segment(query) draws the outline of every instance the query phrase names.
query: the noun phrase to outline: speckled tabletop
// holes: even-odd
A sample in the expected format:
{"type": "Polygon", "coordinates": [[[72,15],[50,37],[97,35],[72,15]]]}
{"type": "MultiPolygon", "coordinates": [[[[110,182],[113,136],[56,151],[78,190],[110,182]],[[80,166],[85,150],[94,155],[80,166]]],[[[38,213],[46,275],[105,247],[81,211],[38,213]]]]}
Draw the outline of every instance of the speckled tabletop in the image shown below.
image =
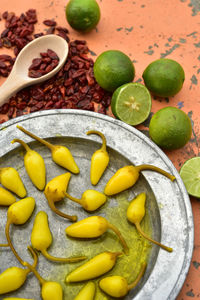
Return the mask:
{"type": "MultiPolygon", "coordinates": [[[[169,152],[165,152],[178,170],[187,159],[200,154],[200,138],[199,134],[200,128],[199,124],[200,118],[200,102],[198,90],[198,85],[200,78],[200,29],[200,0],[173,0],[169,1],[151,0],[97,0],[100,6],[102,16],[97,28],[90,33],[84,35],[76,32],[68,27],[65,16],[65,7],[68,1],[60,0],[33,0],[29,1],[23,0],[1,0],[0,9],[1,14],[4,10],[14,11],[18,14],[25,11],[30,8],[36,8],[39,22],[36,27],[40,29],[45,29],[42,20],[54,18],[60,26],[67,26],[70,30],[70,39],[86,39],[91,52],[91,54],[94,59],[102,52],[109,49],[118,49],[129,55],[135,66],[136,72],[136,77],[134,81],[142,81],[142,75],[143,71],[148,64],[156,59],[164,57],[175,59],[182,65],[185,71],[186,77],[182,90],[174,97],[170,98],[160,99],[152,98],[152,106],[151,117],[157,110],[166,106],[174,106],[179,108],[186,112],[192,121],[193,129],[193,134],[191,139],[187,145],[181,149],[169,152]]],[[[191,198],[195,228],[195,242],[193,256],[188,275],[180,293],[177,299],[180,300],[196,299],[200,298],[199,284],[200,280],[200,203],[198,199],[191,198]]],[[[144,124],[136,127],[147,135],[150,118],[144,124]]],[[[4,27],[4,22],[0,21],[0,32],[4,27]]],[[[6,53],[1,48],[0,53],[6,53]]],[[[0,84],[4,81],[1,78],[0,84]]]]}

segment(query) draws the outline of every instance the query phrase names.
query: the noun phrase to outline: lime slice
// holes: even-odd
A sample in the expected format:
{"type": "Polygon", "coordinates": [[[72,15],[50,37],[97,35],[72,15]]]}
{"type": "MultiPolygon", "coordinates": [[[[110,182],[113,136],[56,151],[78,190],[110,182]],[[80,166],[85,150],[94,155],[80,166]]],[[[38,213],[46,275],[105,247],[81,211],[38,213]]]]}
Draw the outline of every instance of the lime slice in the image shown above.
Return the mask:
{"type": "Polygon", "coordinates": [[[180,175],[184,183],[187,190],[190,195],[195,197],[200,198],[200,157],[195,157],[186,161],[182,167],[180,171],[180,175]]]}
{"type": "Polygon", "coordinates": [[[148,118],[151,108],[151,96],[147,88],[143,85],[139,83],[128,83],[123,85],[116,89],[116,90],[113,94],[111,104],[111,108],[114,115],[119,119],[130,125],[137,125],[143,122],[148,118]]]}

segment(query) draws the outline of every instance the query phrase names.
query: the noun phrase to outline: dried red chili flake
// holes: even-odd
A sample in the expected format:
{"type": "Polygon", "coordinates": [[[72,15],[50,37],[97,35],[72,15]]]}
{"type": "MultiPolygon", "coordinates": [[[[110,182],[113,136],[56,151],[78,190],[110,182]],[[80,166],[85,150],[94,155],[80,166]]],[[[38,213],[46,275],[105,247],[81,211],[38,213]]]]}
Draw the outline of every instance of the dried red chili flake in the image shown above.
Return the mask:
{"type": "Polygon", "coordinates": [[[47,66],[47,64],[46,63],[42,63],[40,66],[40,70],[44,70],[47,66]]]}
{"type": "Polygon", "coordinates": [[[34,69],[32,70],[39,69],[37,68],[41,65],[42,61],[42,58],[36,58],[32,60],[32,63],[30,67],[29,66],[29,70],[34,69]]]}
{"type": "Polygon", "coordinates": [[[0,69],[0,75],[4,76],[2,77],[6,77],[10,74],[9,73],[8,71],[4,69],[0,69]]]}
{"type": "MultiPolygon", "coordinates": [[[[69,43],[69,52],[67,60],[64,65],[57,74],[45,82],[23,89],[10,99],[9,102],[0,107],[0,113],[8,116],[10,119],[14,117],[41,110],[54,109],[69,109],[74,108],[76,109],[95,110],[100,113],[106,114],[107,108],[110,104],[111,98],[111,94],[103,90],[97,83],[94,78],[93,69],[94,62],[88,55],[89,50],[85,40],[77,40],[70,42],[68,34],[69,32],[67,28],[56,26],[53,20],[44,20],[50,22],[47,29],[46,34],[56,34],[60,36],[69,43]]],[[[34,23],[38,22],[35,9],[30,9],[25,14],[23,13],[18,17],[13,13],[4,12],[2,16],[5,21],[5,28],[2,39],[0,37],[0,48],[2,43],[5,38],[10,42],[16,56],[25,45],[33,39],[45,34],[42,32],[33,34],[34,30],[34,23]]],[[[46,52],[40,53],[41,58],[35,58],[29,70],[35,77],[42,76],[46,70],[50,70],[58,64],[58,55],[50,49],[46,52]]],[[[0,75],[7,76],[11,69],[15,59],[8,55],[0,55],[0,75]]],[[[6,121],[8,117],[0,119],[0,123],[6,121]]]]}
{"type": "Polygon", "coordinates": [[[1,105],[0,112],[2,114],[6,114],[8,112],[9,108],[9,104],[7,103],[6,103],[5,104],[4,103],[2,107],[1,105]]]}
{"type": "Polygon", "coordinates": [[[70,41],[69,37],[67,35],[64,31],[59,31],[59,33],[57,35],[61,37],[67,41],[68,43],[70,41]]]}
{"type": "Polygon", "coordinates": [[[85,74],[87,72],[83,69],[82,69],[75,71],[72,75],[72,79],[79,77],[85,74]]]}
{"type": "Polygon", "coordinates": [[[10,107],[8,113],[8,117],[11,118],[15,110],[15,108],[14,107],[10,107]]]}
{"type": "Polygon", "coordinates": [[[0,60],[0,69],[6,69],[7,67],[7,66],[4,62],[0,60]]]}
{"type": "Polygon", "coordinates": [[[69,32],[69,30],[68,29],[63,27],[58,26],[56,27],[57,31],[62,31],[68,34],[69,32]]]}
{"type": "Polygon", "coordinates": [[[44,35],[44,33],[36,33],[38,34],[34,34],[35,39],[36,38],[40,37],[44,35]]]}
{"type": "Polygon", "coordinates": [[[58,24],[53,20],[51,20],[47,19],[49,20],[44,20],[43,23],[44,24],[47,26],[53,27],[51,26],[55,26],[58,24]]]}
{"type": "Polygon", "coordinates": [[[8,15],[8,11],[5,11],[2,15],[3,19],[7,19],[8,15]]]}
{"type": "Polygon", "coordinates": [[[49,58],[47,53],[46,52],[47,56],[48,57],[44,57],[42,60],[43,63],[45,63],[49,64],[51,62],[51,58],[49,58]]]}
{"type": "Polygon", "coordinates": [[[9,29],[5,29],[1,34],[1,38],[3,38],[7,36],[9,31],[9,29]]]}
{"type": "Polygon", "coordinates": [[[53,50],[49,49],[47,51],[48,56],[53,60],[59,60],[59,58],[55,52],[53,50]]]}
{"type": "Polygon", "coordinates": [[[3,38],[2,40],[3,46],[7,48],[11,48],[12,46],[12,45],[9,39],[7,38],[3,38]]]}
{"type": "Polygon", "coordinates": [[[9,55],[3,54],[1,55],[0,56],[0,60],[4,61],[8,61],[8,62],[12,61],[12,57],[9,55]]]}
{"type": "Polygon", "coordinates": [[[27,28],[22,28],[24,29],[20,30],[20,32],[19,36],[23,38],[24,37],[28,36],[29,35],[33,32],[31,29],[27,28]]]}
{"type": "Polygon", "coordinates": [[[37,21],[36,10],[34,9],[29,9],[26,13],[26,19],[29,24],[33,24],[37,23],[37,21]]]}

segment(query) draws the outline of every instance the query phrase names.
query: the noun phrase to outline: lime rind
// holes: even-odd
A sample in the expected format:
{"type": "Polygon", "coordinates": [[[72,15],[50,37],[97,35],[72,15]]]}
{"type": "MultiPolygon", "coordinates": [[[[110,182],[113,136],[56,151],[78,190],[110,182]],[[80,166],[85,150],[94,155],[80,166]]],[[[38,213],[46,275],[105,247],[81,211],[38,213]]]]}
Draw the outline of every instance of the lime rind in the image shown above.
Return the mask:
{"type": "Polygon", "coordinates": [[[138,125],[145,121],[148,117],[150,113],[151,109],[151,97],[150,93],[147,88],[143,85],[139,83],[129,83],[125,84],[117,89],[112,101],[113,101],[112,110],[116,117],[128,124],[133,126],[138,125]]]}
{"type": "Polygon", "coordinates": [[[190,195],[195,197],[200,198],[200,157],[195,157],[186,161],[182,167],[180,171],[180,175],[189,194],[190,195]]]}

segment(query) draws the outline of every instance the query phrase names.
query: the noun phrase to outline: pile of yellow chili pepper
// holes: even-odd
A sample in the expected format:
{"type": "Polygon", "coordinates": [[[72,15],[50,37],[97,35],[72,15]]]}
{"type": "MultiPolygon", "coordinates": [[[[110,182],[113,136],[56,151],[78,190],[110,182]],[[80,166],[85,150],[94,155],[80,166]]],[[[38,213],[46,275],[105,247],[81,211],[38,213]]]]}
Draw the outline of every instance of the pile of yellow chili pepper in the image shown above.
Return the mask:
{"type": "MultiPolygon", "coordinates": [[[[78,174],[79,169],[69,149],[60,145],[54,145],[42,139],[18,125],[18,129],[48,147],[51,152],[53,161],[57,164],[71,171],[55,177],[46,184],[46,172],[44,160],[39,153],[33,150],[23,141],[19,139],[14,139],[12,143],[19,142],[26,152],[24,156],[24,165],[30,179],[38,190],[43,191],[51,210],[60,216],[66,218],[74,223],[66,228],[66,235],[75,238],[84,239],[95,238],[99,237],[109,230],[113,230],[121,243],[125,256],[130,252],[127,243],[117,227],[110,223],[103,216],[90,216],[80,221],[77,221],[77,215],[67,215],[56,208],[56,202],[60,201],[66,198],[79,204],[82,208],[88,212],[93,212],[100,208],[107,200],[107,196],[115,195],[133,186],[139,178],[140,171],[147,170],[157,171],[172,180],[176,180],[174,176],[161,169],[151,165],[127,166],[120,168],[110,179],[107,183],[103,193],[93,189],[84,191],[79,200],[67,192],[71,173],[78,174]]],[[[15,249],[10,236],[10,227],[12,224],[19,225],[25,224],[30,218],[35,208],[35,200],[31,197],[27,197],[27,192],[17,170],[11,167],[0,168],[0,205],[5,206],[9,206],[7,213],[7,222],[5,228],[5,235],[8,242],[0,244],[0,247],[9,247],[23,268],[13,266],[7,269],[0,274],[0,295],[17,290],[24,284],[29,273],[33,273],[38,280],[41,286],[41,296],[43,300],[63,300],[63,291],[60,283],[46,280],[38,273],[37,268],[38,258],[35,250],[40,251],[48,260],[65,263],[86,260],[85,256],[65,258],[52,256],[48,253],[48,249],[52,243],[53,239],[49,226],[47,213],[43,211],[39,211],[35,218],[31,234],[31,245],[27,247],[33,258],[33,264],[23,261],[15,249]],[[22,199],[17,201],[13,193],[22,199]]],[[[75,300],[94,300],[96,288],[94,282],[89,281],[106,273],[112,269],[123,254],[122,252],[113,252],[105,251],[95,256],[68,274],[65,279],[66,283],[88,281],[83,287],[75,298],[75,300]]],[[[124,277],[116,275],[104,278],[99,281],[99,286],[102,291],[111,296],[117,298],[123,297],[138,284],[145,272],[147,262],[143,262],[140,267],[140,271],[135,280],[130,285],[124,277]]],[[[173,252],[172,248],[165,246],[154,240],[142,231],[140,224],[145,214],[145,205],[146,197],[145,193],[141,193],[130,202],[126,213],[128,221],[135,225],[140,235],[151,242],[159,246],[169,252],[173,252]]],[[[102,147],[93,153],[91,160],[90,179],[93,186],[97,185],[105,171],[109,163],[109,155],[106,148],[106,139],[102,132],[91,130],[87,134],[96,134],[100,136],[102,140],[102,147]]],[[[21,299],[19,298],[4,298],[4,300],[9,299],[21,299]]]]}

